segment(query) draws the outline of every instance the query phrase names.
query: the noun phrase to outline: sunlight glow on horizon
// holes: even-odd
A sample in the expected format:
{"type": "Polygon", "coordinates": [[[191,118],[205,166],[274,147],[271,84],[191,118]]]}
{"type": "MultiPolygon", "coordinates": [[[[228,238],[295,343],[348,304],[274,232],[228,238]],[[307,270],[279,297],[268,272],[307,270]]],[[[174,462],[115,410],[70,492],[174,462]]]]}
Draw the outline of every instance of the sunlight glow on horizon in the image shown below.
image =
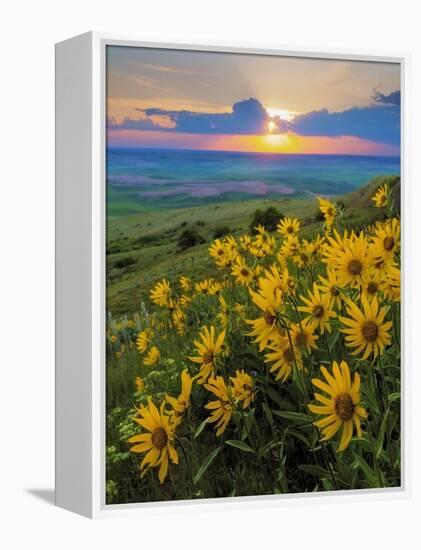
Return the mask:
{"type": "Polygon", "coordinates": [[[399,149],[391,145],[385,145],[350,136],[335,137],[317,136],[301,136],[291,133],[282,134],[278,133],[270,133],[262,135],[248,135],[198,134],[175,133],[162,131],[108,130],[107,134],[108,146],[123,147],[155,148],[243,152],[248,153],[303,154],[360,155],[399,156],[399,149]]]}

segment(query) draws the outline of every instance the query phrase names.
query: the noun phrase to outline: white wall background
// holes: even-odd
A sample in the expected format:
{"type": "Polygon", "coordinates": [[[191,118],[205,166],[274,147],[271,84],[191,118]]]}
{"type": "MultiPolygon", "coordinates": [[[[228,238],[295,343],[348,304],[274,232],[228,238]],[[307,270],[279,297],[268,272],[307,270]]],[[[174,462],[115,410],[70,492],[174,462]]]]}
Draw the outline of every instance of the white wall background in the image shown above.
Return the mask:
{"type": "MultiPolygon", "coordinates": [[[[410,228],[413,236],[411,278],[419,283],[420,193],[420,133],[421,61],[420,21],[415,0],[389,1],[283,0],[157,0],[147,3],[139,0],[15,0],[3,4],[1,9],[0,194],[1,253],[0,268],[0,501],[1,511],[0,546],[8,550],[17,548],[50,549],[147,547],[195,549],[272,548],[313,548],[368,549],[419,548],[421,503],[420,466],[420,381],[418,356],[413,354],[411,426],[408,436],[412,443],[413,487],[411,499],[395,497],[370,503],[310,504],[307,500],[298,505],[211,512],[157,513],[139,518],[92,522],[53,507],[47,500],[52,498],[53,476],[53,284],[53,260],[54,42],[92,29],[168,41],[176,38],[184,41],[229,40],[276,43],[287,47],[350,48],[412,53],[413,74],[411,95],[412,203],[413,224],[410,228]]],[[[406,327],[414,336],[414,351],[421,327],[417,315],[406,327]]],[[[420,290],[415,283],[410,298],[415,312],[420,310],[420,290]]]]}

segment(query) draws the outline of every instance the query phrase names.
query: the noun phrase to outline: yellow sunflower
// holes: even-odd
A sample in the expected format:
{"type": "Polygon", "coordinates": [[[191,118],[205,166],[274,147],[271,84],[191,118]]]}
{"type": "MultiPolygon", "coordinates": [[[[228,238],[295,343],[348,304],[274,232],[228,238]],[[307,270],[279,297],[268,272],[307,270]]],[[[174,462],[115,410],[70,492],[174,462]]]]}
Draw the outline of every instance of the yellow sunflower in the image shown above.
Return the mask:
{"type": "Polygon", "coordinates": [[[145,357],[143,361],[144,365],[151,366],[157,364],[160,358],[160,353],[159,349],[155,346],[153,346],[145,357]]]}
{"type": "Polygon", "coordinates": [[[211,279],[204,279],[204,280],[197,283],[195,283],[195,289],[199,294],[210,295],[211,293],[212,285],[214,281],[210,278],[211,279]]]}
{"type": "Polygon", "coordinates": [[[138,334],[136,341],[136,347],[140,353],[143,353],[147,351],[150,342],[153,335],[152,331],[149,329],[145,329],[138,334]]]}
{"type": "Polygon", "coordinates": [[[270,235],[262,225],[258,225],[255,229],[257,233],[253,241],[253,245],[249,252],[255,253],[252,251],[256,248],[259,253],[254,255],[266,256],[272,253],[274,249],[275,245],[275,241],[274,237],[270,235]]]}
{"type": "Polygon", "coordinates": [[[154,288],[150,292],[150,297],[153,302],[158,305],[162,307],[169,306],[171,301],[170,297],[171,295],[171,290],[169,282],[164,279],[161,281],[157,282],[154,288]]]}
{"type": "Polygon", "coordinates": [[[327,394],[327,396],[317,393],[314,394],[315,399],[322,405],[309,404],[308,406],[311,412],[318,415],[324,415],[323,419],[313,422],[317,427],[321,429],[322,435],[322,441],[331,439],[338,431],[342,426],[342,432],[338,451],[343,451],[348,447],[355,428],[358,437],[362,437],[361,426],[361,420],[366,418],[367,414],[365,410],[360,404],[360,376],[356,372],[352,382],[349,368],[346,362],[342,360],[340,367],[335,360],[332,365],[332,374],[322,365],[321,371],[326,381],[318,379],[312,379],[312,384],[327,394]]]}
{"type": "Polygon", "coordinates": [[[298,237],[295,235],[291,235],[283,240],[278,256],[278,260],[282,263],[286,260],[298,254],[300,243],[298,237]]]}
{"type": "Polygon", "coordinates": [[[250,289],[249,291],[253,301],[263,313],[262,317],[252,320],[246,320],[246,323],[252,326],[253,330],[247,335],[255,337],[254,342],[259,344],[260,352],[264,349],[270,340],[277,334],[280,316],[285,308],[282,299],[282,292],[278,289],[274,289],[269,282],[262,281],[260,291],[256,292],[250,289]]]}
{"type": "Polygon", "coordinates": [[[179,279],[179,281],[180,285],[183,290],[187,291],[191,289],[191,279],[187,277],[183,276],[182,275],[179,279]]]}
{"type": "Polygon", "coordinates": [[[340,310],[342,306],[342,301],[341,290],[338,284],[337,274],[332,270],[328,270],[326,278],[319,274],[319,281],[318,286],[322,294],[326,294],[330,295],[331,299],[331,306],[336,309],[340,310]]]}
{"type": "Polygon", "coordinates": [[[206,409],[213,411],[208,419],[208,423],[216,423],[215,427],[216,431],[216,436],[220,436],[225,430],[231,418],[233,412],[230,392],[222,376],[216,376],[216,378],[210,378],[207,384],[203,384],[205,388],[216,396],[216,400],[212,401],[205,405],[206,409]]]}
{"type": "Polygon", "coordinates": [[[217,238],[214,242],[208,249],[210,254],[214,259],[216,265],[220,268],[228,268],[232,266],[238,253],[237,250],[237,243],[233,237],[228,237],[222,241],[217,238]]]}
{"type": "Polygon", "coordinates": [[[238,255],[236,258],[235,263],[231,270],[232,274],[235,278],[237,283],[245,286],[249,286],[253,282],[254,278],[254,274],[252,268],[248,267],[245,260],[242,256],[238,255]]]}
{"type": "Polygon", "coordinates": [[[183,306],[181,307],[186,308],[190,306],[192,300],[191,297],[183,294],[181,296],[179,300],[180,306],[183,306]]]}
{"type": "Polygon", "coordinates": [[[249,251],[252,245],[252,240],[250,236],[250,235],[247,234],[240,237],[240,242],[241,246],[245,251],[249,251]]]}
{"type": "Polygon", "coordinates": [[[388,267],[384,281],[382,283],[381,288],[386,298],[395,302],[399,302],[400,300],[401,273],[399,268],[393,264],[388,267]]]}
{"type": "Polygon", "coordinates": [[[233,307],[233,311],[242,319],[244,319],[245,318],[246,310],[245,306],[237,302],[238,303],[235,303],[233,307]]]}
{"type": "Polygon", "coordinates": [[[370,268],[364,277],[362,285],[360,289],[360,293],[366,297],[370,302],[375,295],[378,299],[382,287],[380,275],[378,271],[372,268],[370,268]]]}
{"type": "Polygon", "coordinates": [[[181,392],[177,398],[167,395],[165,399],[171,405],[172,409],[171,414],[173,414],[175,418],[175,423],[179,424],[182,416],[190,404],[190,397],[193,381],[192,377],[189,374],[187,369],[184,369],[181,375],[181,392]]]}
{"type": "Polygon", "coordinates": [[[346,334],[345,339],[347,346],[353,348],[357,348],[351,353],[354,355],[364,352],[362,358],[367,359],[371,354],[375,358],[382,353],[385,347],[389,345],[391,341],[391,337],[388,332],[392,326],[392,321],[384,322],[387,311],[385,307],[379,308],[377,298],[373,297],[371,304],[363,294],[361,300],[362,310],[354,303],[350,300],[347,300],[347,312],[349,317],[340,316],[340,322],[347,327],[340,330],[346,334]]]}
{"type": "Polygon", "coordinates": [[[304,239],[301,243],[296,255],[292,256],[293,261],[300,269],[307,266],[311,266],[314,262],[316,255],[313,251],[313,249],[310,245],[309,241],[304,239]]]}
{"type": "Polygon", "coordinates": [[[320,329],[322,335],[326,329],[329,333],[331,331],[330,322],[331,319],[337,316],[332,307],[332,299],[330,295],[326,294],[321,294],[316,283],[313,284],[313,293],[309,292],[309,297],[307,298],[301,295],[301,300],[307,305],[298,307],[299,311],[310,314],[303,320],[310,323],[316,328],[320,329]]]}
{"type": "Polygon", "coordinates": [[[278,289],[284,294],[295,294],[296,288],[296,281],[294,277],[290,274],[287,267],[280,270],[276,265],[271,265],[269,269],[265,269],[265,277],[259,278],[259,285],[262,289],[266,284],[274,290],[278,289]]]}
{"type": "Polygon", "coordinates": [[[228,323],[228,306],[226,302],[226,301],[222,295],[220,295],[219,298],[220,307],[220,311],[217,315],[217,317],[220,321],[221,325],[225,328],[227,327],[228,323]]]}
{"type": "Polygon", "coordinates": [[[294,218],[290,218],[284,217],[286,218],[281,219],[277,227],[278,232],[286,237],[293,235],[297,235],[300,229],[300,223],[298,219],[294,218]]]}
{"type": "Polygon", "coordinates": [[[202,385],[210,376],[214,377],[215,362],[216,358],[221,352],[223,347],[225,336],[225,330],[223,330],[217,337],[215,333],[215,327],[212,325],[209,330],[208,326],[203,327],[199,335],[201,340],[195,340],[194,343],[199,356],[189,356],[188,358],[195,363],[201,365],[197,382],[202,385]]]}
{"type": "Polygon", "coordinates": [[[312,349],[317,349],[316,341],[318,337],[314,332],[315,327],[311,322],[307,321],[303,321],[300,323],[295,323],[290,326],[290,336],[294,347],[298,348],[301,351],[306,351],[310,353],[312,349]]]}
{"type": "Polygon", "coordinates": [[[159,468],[158,475],[161,485],[168,474],[169,458],[174,464],[178,464],[179,460],[177,452],[174,446],[174,434],[175,428],[170,418],[164,411],[164,404],[163,402],[159,411],[150,399],[147,407],[142,406],[138,409],[139,417],[135,417],[134,421],[147,431],[147,433],[141,433],[130,438],[127,442],[136,444],[129,451],[139,453],[146,453],[140,465],[143,477],[149,468],[159,468]]]}
{"type": "Polygon", "coordinates": [[[320,211],[324,214],[325,222],[328,227],[332,226],[335,220],[336,214],[336,208],[334,204],[330,201],[329,200],[318,197],[319,207],[320,211]]]}
{"type": "Polygon", "coordinates": [[[219,295],[219,294],[224,287],[223,283],[222,283],[218,281],[212,281],[212,282],[209,288],[209,294],[212,295],[219,295]]]}
{"type": "Polygon", "coordinates": [[[141,377],[137,376],[135,380],[136,391],[138,392],[142,392],[143,391],[145,387],[145,383],[143,379],[141,377]]]}
{"type": "Polygon", "coordinates": [[[236,369],[235,376],[230,378],[232,385],[232,395],[235,401],[242,403],[243,409],[245,409],[249,407],[252,401],[254,401],[254,391],[253,386],[254,386],[252,377],[242,369],[237,371],[236,369]]]}
{"type": "Polygon", "coordinates": [[[299,369],[303,368],[302,355],[299,348],[291,348],[288,337],[279,337],[268,346],[270,352],[265,354],[265,363],[273,363],[270,369],[271,374],[276,372],[275,380],[283,382],[287,380],[296,364],[299,369]]]}
{"type": "Polygon", "coordinates": [[[398,219],[394,218],[378,226],[375,231],[375,235],[372,237],[373,255],[383,259],[387,262],[393,262],[393,260],[400,247],[400,223],[398,219]]]}
{"type": "Polygon", "coordinates": [[[342,288],[348,286],[354,287],[362,284],[364,277],[369,266],[368,249],[368,243],[363,231],[358,237],[353,235],[339,242],[328,236],[329,244],[325,249],[325,261],[329,264],[330,268],[336,272],[338,284],[342,288]]]}
{"type": "Polygon", "coordinates": [[[220,239],[216,239],[208,249],[210,256],[216,259],[225,255],[225,248],[223,244],[220,239]]]}
{"type": "Polygon", "coordinates": [[[182,309],[178,307],[176,307],[172,312],[171,317],[172,315],[172,320],[174,327],[179,335],[184,335],[185,329],[185,315],[182,309]]]}
{"type": "Polygon", "coordinates": [[[388,185],[386,184],[385,184],[378,188],[376,192],[372,198],[372,200],[374,203],[375,207],[380,208],[386,207],[388,203],[389,189],[388,185]]]}

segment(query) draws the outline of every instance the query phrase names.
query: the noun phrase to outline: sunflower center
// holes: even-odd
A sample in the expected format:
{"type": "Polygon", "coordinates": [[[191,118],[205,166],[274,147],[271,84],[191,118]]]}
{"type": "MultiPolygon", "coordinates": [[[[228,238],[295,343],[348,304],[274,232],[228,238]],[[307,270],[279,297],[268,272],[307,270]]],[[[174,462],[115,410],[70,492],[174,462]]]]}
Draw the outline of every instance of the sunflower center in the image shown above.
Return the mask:
{"type": "Polygon", "coordinates": [[[377,290],[378,290],[378,286],[376,282],[372,281],[368,283],[367,290],[368,293],[373,295],[376,294],[377,290]]]}
{"type": "Polygon", "coordinates": [[[351,420],[352,416],[353,416],[354,406],[352,402],[351,396],[348,394],[340,394],[336,399],[336,411],[338,415],[343,421],[347,421],[351,420]]]}
{"type": "Polygon", "coordinates": [[[349,262],[348,267],[348,269],[351,274],[353,275],[357,275],[361,274],[362,270],[362,264],[359,260],[355,259],[353,259],[349,262]]]}
{"type": "Polygon", "coordinates": [[[214,354],[213,350],[208,350],[204,353],[203,358],[203,363],[208,364],[213,362],[214,358],[214,354]]]}
{"type": "Polygon", "coordinates": [[[313,309],[313,316],[319,319],[323,317],[325,311],[323,306],[320,304],[318,305],[316,305],[313,309]]]}
{"type": "Polygon", "coordinates": [[[362,333],[367,342],[373,342],[377,339],[378,333],[378,328],[376,323],[372,321],[368,321],[363,325],[362,329],[362,333]]]}
{"type": "Polygon", "coordinates": [[[284,358],[288,363],[292,363],[293,361],[293,354],[290,348],[289,347],[285,349],[283,353],[284,358]]]}
{"type": "Polygon", "coordinates": [[[288,234],[289,232],[289,234],[293,233],[294,230],[292,226],[288,226],[286,230],[288,234]]]}
{"type": "Polygon", "coordinates": [[[265,310],[264,315],[265,322],[269,325],[273,325],[275,318],[273,314],[268,310],[265,310]]]}
{"type": "Polygon", "coordinates": [[[249,271],[245,268],[244,267],[241,271],[241,275],[244,275],[242,276],[247,277],[249,275],[249,271]]]}
{"type": "Polygon", "coordinates": [[[295,339],[296,345],[300,347],[305,346],[307,343],[308,338],[306,333],[300,331],[300,332],[297,333],[295,339]]]}
{"type": "Polygon", "coordinates": [[[155,447],[160,450],[162,450],[166,445],[168,440],[167,435],[165,431],[162,427],[156,427],[152,433],[152,442],[154,446],[155,447]]]}
{"type": "Polygon", "coordinates": [[[383,243],[384,249],[387,251],[391,251],[394,247],[395,245],[395,241],[393,237],[389,236],[388,236],[384,239],[383,243]]]}
{"type": "Polygon", "coordinates": [[[339,290],[336,286],[332,286],[330,290],[331,291],[331,295],[337,297],[335,296],[339,296],[339,290]]]}
{"type": "Polygon", "coordinates": [[[221,249],[220,248],[217,252],[218,255],[220,256],[224,254],[224,251],[221,249]]]}

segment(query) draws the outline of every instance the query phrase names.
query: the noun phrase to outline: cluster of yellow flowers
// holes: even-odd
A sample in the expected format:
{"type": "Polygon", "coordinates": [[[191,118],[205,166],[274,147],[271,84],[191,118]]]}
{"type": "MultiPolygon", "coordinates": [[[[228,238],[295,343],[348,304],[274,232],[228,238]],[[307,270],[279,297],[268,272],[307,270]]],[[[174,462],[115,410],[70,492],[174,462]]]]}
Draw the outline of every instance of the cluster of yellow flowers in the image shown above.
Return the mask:
{"type": "MultiPolygon", "coordinates": [[[[140,466],[143,471],[158,466],[161,484],[167,475],[169,460],[178,464],[178,456],[174,446],[174,435],[190,403],[190,394],[194,384],[216,397],[204,406],[211,413],[206,422],[214,423],[217,437],[224,433],[235,411],[250,408],[255,400],[256,380],[242,368],[227,372],[227,360],[235,364],[236,349],[230,349],[233,324],[254,342],[263,362],[269,365],[276,381],[284,383],[295,373],[300,377],[305,376],[308,358],[317,350],[325,353],[330,369],[323,365],[319,368],[324,379],[312,378],[312,384],[324,393],[314,393],[317,404],[308,404],[310,412],[324,417],[313,422],[321,431],[323,441],[330,439],[342,428],[338,451],[346,450],[354,432],[361,437],[361,422],[368,415],[360,402],[360,376],[348,359],[334,357],[329,346],[329,336],[333,331],[343,333],[343,343],[348,349],[347,355],[373,362],[391,343],[393,322],[390,316],[390,305],[400,300],[400,223],[398,218],[389,218],[361,231],[340,230],[337,221],[337,207],[330,200],[318,198],[319,207],[324,219],[324,231],[308,240],[300,237],[301,224],[297,218],[284,218],[279,221],[276,234],[266,231],[263,226],[257,226],[255,235],[231,236],[214,240],[208,252],[222,275],[219,281],[212,278],[197,281],[185,276],[180,277],[177,292],[166,279],[156,283],[150,294],[151,301],[168,312],[169,327],[186,340],[193,324],[186,330],[189,311],[198,296],[207,295],[216,309],[212,322],[201,326],[196,338],[187,344],[195,352],[185,353],[184,360],[188,366],[181,374],[181,394],[176,398],[167,394],[159,409],[151,402],[139,408],[135,421],[147,431],[130,439],[132,451],[146,454],[140,466]]],[[[150,325],[138,334],[136,345],[147,367],[160,363],[160,322],[151,317],[150,325]]],[[[376,207],[386,207],[390,191],[384,186],[372,197],[376,207]]],[[[143,390],[139,381],[138,390],[143,390]]]]}

